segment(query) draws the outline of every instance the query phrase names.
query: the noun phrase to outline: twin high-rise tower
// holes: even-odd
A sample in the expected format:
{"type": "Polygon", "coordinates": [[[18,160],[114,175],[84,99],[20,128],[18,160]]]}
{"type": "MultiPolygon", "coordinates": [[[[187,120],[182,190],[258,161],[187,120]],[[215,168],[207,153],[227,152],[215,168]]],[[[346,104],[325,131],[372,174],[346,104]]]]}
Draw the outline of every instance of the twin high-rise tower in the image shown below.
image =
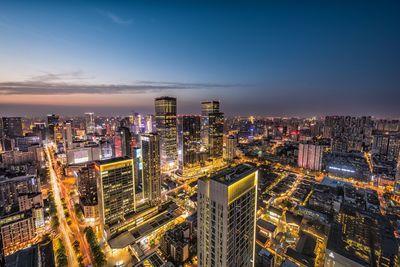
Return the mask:
{"type": "MultiPolygon", "coordinates": [[[[177,136],[180,134],[186,134],[189,132],[182,128],[180,132],[177,133],[177,111],[176,98],[164,96],[155,99],[155,116],[157,129],[160,139],[161,165],[166,169],[170,169],[176,167],[178,158],[178,139],[187,144],[181,148],[188,149],[193,150],[193,145],[188,145],[187,137],[177,136]]],[[[182,125],[191,126],[183,128],[194,129],[200,128],[200,140],[202,144],[206,149],[209,158],[218,158],[222,157],[223,151],[223,136],[224,114],[220,112],[220,105],[219,101],[207,101],[201,103],[201,117],[199,121],[193,116],[187,116],[182,119],[182,125]]],[[[182,151],[180,152],[186,155],[190,155],[189,151],[182,151]]]]}

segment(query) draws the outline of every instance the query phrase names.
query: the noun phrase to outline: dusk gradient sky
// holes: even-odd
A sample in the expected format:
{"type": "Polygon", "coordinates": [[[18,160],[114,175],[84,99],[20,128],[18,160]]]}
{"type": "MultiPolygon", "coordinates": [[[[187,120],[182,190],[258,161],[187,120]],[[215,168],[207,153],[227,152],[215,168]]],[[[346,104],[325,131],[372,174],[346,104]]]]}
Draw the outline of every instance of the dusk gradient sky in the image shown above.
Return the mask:
{"type": "Polygon", "coordinates": [[[200,113],[200,100],[220,99],[223,112],[229,115],[301,116],[335,114],[366,115],[400,117],[400,1],[237,1],[233,2],[161,1],[23,1],[1,0],[0,5],[0,115],[43,115],[51,112],[75,116],[89,110],[106,115],[125,115],[132,111],[147,113],[154,112],[153,99],[158,96],[169,95],[178,97],[178,113],[200,113]]]}

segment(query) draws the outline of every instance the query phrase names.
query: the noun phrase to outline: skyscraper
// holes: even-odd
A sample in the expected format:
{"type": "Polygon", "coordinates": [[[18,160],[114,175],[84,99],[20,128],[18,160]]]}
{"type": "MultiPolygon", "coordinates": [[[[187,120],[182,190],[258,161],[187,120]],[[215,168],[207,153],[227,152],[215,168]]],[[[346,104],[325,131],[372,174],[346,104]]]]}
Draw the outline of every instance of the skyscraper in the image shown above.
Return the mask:
{"type": "Polygon", "coordinates": [[[176,165],[177,155],[177,134],[176,115],[177,109],[176,102],[176,98],[165,96],[163,97],[155,98],[155,105],[156,121],[157,133],[159,134],[160,140],[161,163],[163,167],[168,168],[174,167],[176,165]]]}
{"type": "Polygon", "coordinates": [[[120,126],[117,130],[116,133],[120,138],[121,144],[121,149],[120,147],[121,152],[121,156],[127,156],[132,157],[131,142],[131,134],[129,128],[120,126]]]}
{"type": "Polygon", "coordinates": [[[319,171],[322,169],[323,146],[309,142],[299,143],[298,158],[298,166],[305,169],[319,171]]]}
{"type": "Polygon", "coordinates": [[[146,116],[145,127],[145,131],[146,133],[150,133],[155,132],[156,128],[155,130],[154,123],[155,125],[154,120],[154,115],[150,114],[147,114],[146,116]]]}
{"type": "Polygon", "coordinates": [[[93,134],[95,132],[95,128],[94,113],[90,112],[86,112],[88,113],[85,113],[85,126],[86,134],[93,134]]]}
{"type": "Polygon", "coordinates": [[[64,125],[64,133],[63,131],[65,146],[66,144],[66,148],[72,148],[73,138],[72,122],[70,121],[66,121],[64,125]]]}
{"type": "Polygon", "coordinates": [[[97,184],[95,168],[95,164],[88,164],[88,165],[84,167],[79,170],[78,175],[77,184],[81,202],[87,202],[89,201],[93,203],[97,203],[97,184]]]}
{"type": "Polygon", "coordinates": [[[101,224],[102,228],[112,234],[116,228],[115,226],[126,220],[126,216],[133,213],[135,210],[135,187],[133,173],[134,173],[133,166],[133,160],[127,157],[122,157],[101,161],[97,161],[95,166],[96,172],[98,192],[99,211],[100,211],[101,224]]]}
{"type": "Polygon", "coordinates": [[[180,173],[183,174],[185,169],[189,168],[199,162],[200,142],[201,142],[200,129],[200,116],[190,115],[186,115],[178,117],[178,168],[180,173]]]}
{"type": "Polygon", "coordinates": [[[142,159],[143,166],[142,173],[142,181],[143,192],[144,198],[149,200],[151,203],[158,202],[161,196],[161,183],[160,160],[160,146],[159,135],[154,133],[150,133],[141,135],[142,159]]]}
{"type": "Polygon", "coordinates": [[[59,115],[55,114],[48,114],[47,117],[48,132],[48,136],[47,136],[50,140],[54,140],[55,138],[56,127],[58,126],[59,122],[59,115]]]}
{"type": "Polygon", "coordinates": [[[220,112],[220,105],[219,101],[207,101],[201,103],[202,111],[202,120],[201,124],[202,130],[202,141],[208,150],[211,158],[218,158],[222,157],[223,153],[223,136],[224,118],[224,114],[220,112]]]}
{"type": "Polygon", "coordinates": [[[256,213],[257,191],[257,170],[252,166],[243,164],[232,168],[228,168],[215,175],[210,178],[203,178],[198,181],[198,262],[200,267],[205,266],[254,266],[255,229],[256,213]]]}

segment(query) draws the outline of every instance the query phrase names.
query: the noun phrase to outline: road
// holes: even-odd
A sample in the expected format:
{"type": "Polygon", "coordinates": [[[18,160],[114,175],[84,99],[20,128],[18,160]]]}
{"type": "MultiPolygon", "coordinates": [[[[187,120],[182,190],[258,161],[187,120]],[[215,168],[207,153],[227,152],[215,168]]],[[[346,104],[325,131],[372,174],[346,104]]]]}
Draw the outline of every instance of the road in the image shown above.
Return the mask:
{"type": "Polygon", "coordinates": [[[70,235],[71,231],[67,223],[64,213],[61,200],[60,188],[58,182],[58,178],[54,169],[53,165],[53,161],[48,147],[45,148],[46,156],[48,161],[50,174],[50,181],[53,192],[56,209],[60,224],[59,226],[59,230],[65,247],[68,260],[68,266],[78,266],[78,262],[72,245],[73,240],[71,240],[70,235]]]}
{"type": "Polygon", "coordinates": [[[80,244],[81,252],[84,257],[83,263],[86,266],[90,264],[91,256],[89,246],[84,237],[84,233],[83,232],[84,228],[84,224],[80,224],[79,220],[76,215],[75,210],[70,197],[66,188],[62,183],[61,186],[61,191],[67,205],[67,207],[71,217],[71,223],[69,227],[73,232],[74,233],[74,237],[77,238],[80,244]]]}

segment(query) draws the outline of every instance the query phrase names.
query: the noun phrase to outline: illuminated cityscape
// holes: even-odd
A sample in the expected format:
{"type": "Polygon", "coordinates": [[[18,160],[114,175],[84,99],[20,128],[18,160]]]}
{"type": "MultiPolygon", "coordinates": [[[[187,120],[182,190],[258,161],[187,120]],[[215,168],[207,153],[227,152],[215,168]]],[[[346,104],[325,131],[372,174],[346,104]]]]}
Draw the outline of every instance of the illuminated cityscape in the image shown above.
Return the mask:
{"type": "Polygon", "coordinates": [[[38,1],[0,1],[0,267],[90,267],[324,267],[400,266],[400,63],[400,2],[390,1],[212,1],[38,1]]]}

